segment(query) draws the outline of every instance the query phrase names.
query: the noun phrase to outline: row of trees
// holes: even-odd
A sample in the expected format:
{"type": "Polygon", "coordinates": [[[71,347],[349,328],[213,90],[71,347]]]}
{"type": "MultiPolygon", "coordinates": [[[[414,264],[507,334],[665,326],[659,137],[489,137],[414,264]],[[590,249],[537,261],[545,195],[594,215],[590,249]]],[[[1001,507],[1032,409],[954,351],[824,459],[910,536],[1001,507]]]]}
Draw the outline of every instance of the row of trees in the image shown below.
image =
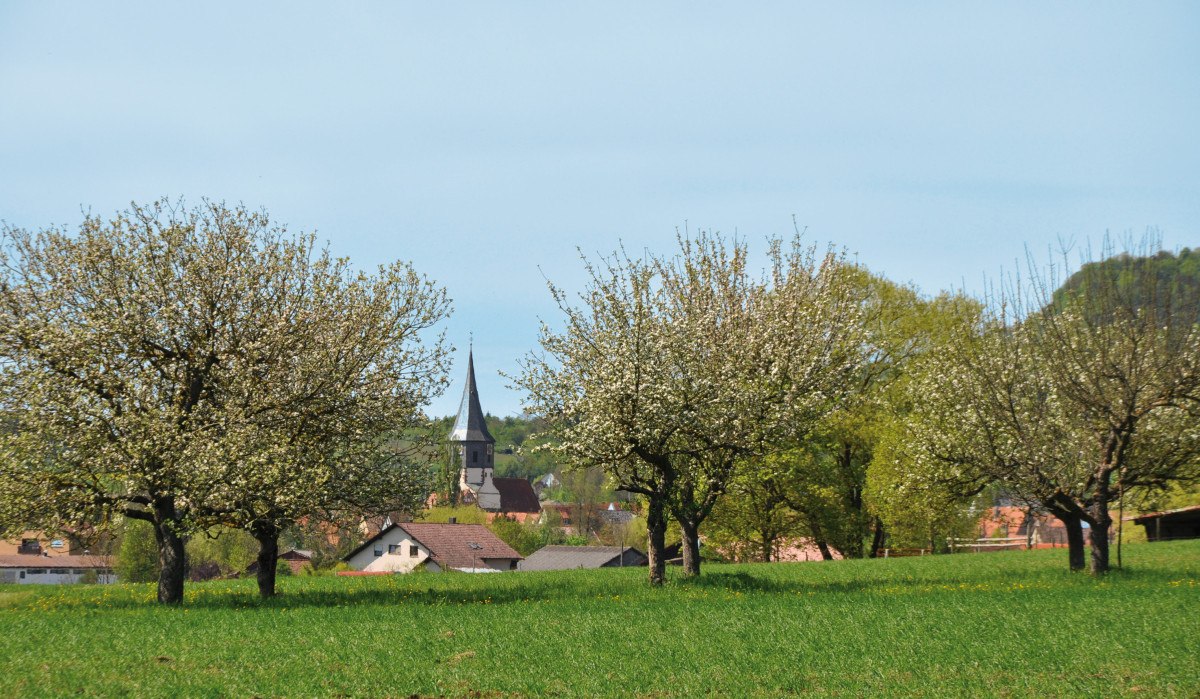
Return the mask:
{"type": "Polygon", "coordinates": [[[428,333],[450,313],[446,292],[402,262],[365,272],[315,246],[313,235],[292,236],[262,213],[211,202],[189,209],[161,201],[125,211],[108,220],[88,215],[76,235],[55,228],[37,232],[6,226],[0,236],[0,405],[6,428],[0,438],[0,525],[8,534],[27,527],[54,530],[100,525],[123,516],[152,525],[159,555],[158,599],[167,604],[182,600],[187,538],[218,526],[245,530],[258,541],[260,593],[273,595],[279,532],[306,518],[415,509],[426,491],[427,470],[417,455],[429,440],[421,438],[424,404],[445,387],[448,349],[442,337],[428,333]]]}
{"type": "Polygon", "coordinates": [[[952,535],[971,525],[963,515],[968,501],[988,488],[999,488],[1061,519],[1069,532],[1071,568],[1084,565],[1083,521],[1091,527],[1092,571],[1108,570],[1109,509],[1128,489],[1152,490],[1197,477],[1200,460],[1200,300],[1188,278],[1162,272],[1163,265],[1184,269],[1189,256],[1162,253],[1151,238],[1140,251],[1086,266],[1062,288],[1031,261],[1028,276],[1007,281],[982,300],[949,293],[931,299],[871,274],[836,254],[819,255],[796,240],[771,242],[767,271],[751,272],[745,243],[702,232],[694,238],[681,237],[675,255],[632,257],[622,251],[598,261],[584,260],[590,283],[576,301],[552,284],[551,291],[563,314],[562,330],[543,326],[540,351],[529,355],[516,382],[528,392],[530,408],[548,421],[548,448],[569,464],[602,468],[617,486],[646,498],[652,584],[663,582],[661,555],[668,518],[681,529],[685,573],[700,572],[696,543],[702,526],[713,540],[753,540],[766,561],[781,538],[800,533],[813,537],[825,555],[864,556],[878,550],[887,529],[952,535]]]}

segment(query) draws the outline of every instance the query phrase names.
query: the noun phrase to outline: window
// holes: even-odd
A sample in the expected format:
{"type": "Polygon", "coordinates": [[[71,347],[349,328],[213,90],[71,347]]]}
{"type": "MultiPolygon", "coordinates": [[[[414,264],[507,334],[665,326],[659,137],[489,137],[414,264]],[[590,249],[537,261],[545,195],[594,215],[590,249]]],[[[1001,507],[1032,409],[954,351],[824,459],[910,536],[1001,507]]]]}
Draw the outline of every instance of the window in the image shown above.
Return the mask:
{"type": "Polygon", "coordinates": [[[388,546],[388,555],[395,554],[400,550],[400,545],[396,544],[392,544],[388,546]]]}
{"type": "Polygon", "coordinates": [[[41,545],[37,539],[22,539],[18,549],[18,554],[40,554],[42,551],[41,545]]]}
{"type": "Polygon", "coordinates": [[[19,578],[21,579],[25,579],[26,575],[26,571],[23,570],[19,572],[19,578]]]}
{"type": "Polygon", "coordinates": [[[513,561],[510,561],[510,570],[516,570],[519,563],[515,560],[511,560],[513,561]]]}
{"type": "Polygon", "coordinates": [[[419,553],[418,548],[416,544],[409,544],[409,557],[417,557],[419,553]]]}
{"type": "Polygon", "coordinates": [[[374,548],[374,556],[378,557],[383,555],[383,549],[381,544],[377,544],[374,548]]]}

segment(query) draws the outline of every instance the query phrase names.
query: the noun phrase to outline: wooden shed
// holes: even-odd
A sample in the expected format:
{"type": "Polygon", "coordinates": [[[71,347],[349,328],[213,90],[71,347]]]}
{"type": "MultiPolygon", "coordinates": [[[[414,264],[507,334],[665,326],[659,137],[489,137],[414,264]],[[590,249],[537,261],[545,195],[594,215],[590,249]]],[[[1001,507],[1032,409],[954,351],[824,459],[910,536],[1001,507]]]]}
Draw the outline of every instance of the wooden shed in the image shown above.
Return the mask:
{"type": "Polygon", "coordinates": [[[1200,538],[1200,505],[1196,505],[1172,510],[1141,515],[1129,518],[1136,524],[1145,528],[1148,541],[1200,538]]]}

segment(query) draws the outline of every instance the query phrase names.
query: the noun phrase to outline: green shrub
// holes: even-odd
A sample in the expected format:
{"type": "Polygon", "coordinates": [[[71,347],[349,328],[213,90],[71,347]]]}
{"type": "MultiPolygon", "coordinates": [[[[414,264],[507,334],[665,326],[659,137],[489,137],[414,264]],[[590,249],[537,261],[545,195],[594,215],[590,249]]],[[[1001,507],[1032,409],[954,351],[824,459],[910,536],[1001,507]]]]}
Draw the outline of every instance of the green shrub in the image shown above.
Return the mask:
{"type": "Polygon", "coordinates": [[[158,552],[153,527],[150,523],[142,520],[126,519],[122,524],[120,534],[120,542],[116,558],[115,571],[120,582],[149,582],[157,580],[159,575],[158,552]]]}

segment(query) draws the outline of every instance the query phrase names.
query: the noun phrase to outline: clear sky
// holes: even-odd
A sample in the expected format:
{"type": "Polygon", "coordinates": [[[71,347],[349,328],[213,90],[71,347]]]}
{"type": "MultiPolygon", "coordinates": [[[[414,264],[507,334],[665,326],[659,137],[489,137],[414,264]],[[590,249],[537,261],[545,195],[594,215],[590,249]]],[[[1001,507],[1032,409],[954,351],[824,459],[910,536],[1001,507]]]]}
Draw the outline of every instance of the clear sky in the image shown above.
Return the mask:
{"type": "Polygon", "coordinates": [[[836,242],[878,272],[931,292],[960,285],[972,290],[1023,255],[1025,244],[1042,251],[1061,237],[1081,240],[1156,227],[1168,248],[1200,246],[1200,3],[837,3],[711,3],[695,2],[387,3],[1,3],[0,8],[0,219],[24,227],[78,223],[83,208],[101,214],[162,196],[221,199],[264,208],[294,230],[312,230],[361,266],[402,258],[447,286],[457,308],[446,330],[459,351],[450,390],[432,404],[435,415],[454,412],[461,392],[468,333],[474,332],[479,386],[485,410],[499,415],[519,413],[521,397],[499,376],[535,345],[539,317],[557,320],[544,279],[578,290],[583,278],[576,251],[609,252],[619,245],[669,251],[676,226],[736,231],[761,250],[765,236],[790,234],[793,214],[812,240],[836,242]]]}

